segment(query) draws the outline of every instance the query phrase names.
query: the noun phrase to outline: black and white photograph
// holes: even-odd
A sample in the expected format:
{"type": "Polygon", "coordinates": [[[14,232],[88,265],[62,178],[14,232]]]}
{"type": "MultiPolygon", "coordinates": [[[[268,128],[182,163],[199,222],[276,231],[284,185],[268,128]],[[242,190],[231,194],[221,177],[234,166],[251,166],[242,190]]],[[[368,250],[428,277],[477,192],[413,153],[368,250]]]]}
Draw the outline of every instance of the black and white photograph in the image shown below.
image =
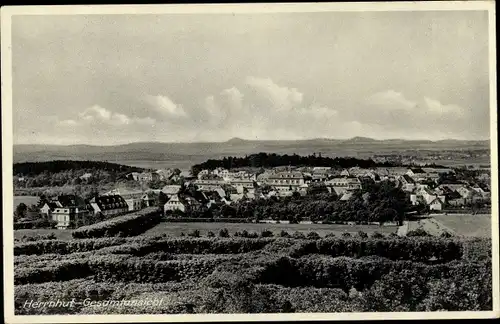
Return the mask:
{"type": "Polygon", "coordinates": [[[2,125],[4,294],[6,323],[38,323],[144,321],[194,321],[437,318],[498,318],[498,192],[495,11],[494,1],[452,2],[420,2],[87,6],[36,6],[2,7],[2,125]]]}

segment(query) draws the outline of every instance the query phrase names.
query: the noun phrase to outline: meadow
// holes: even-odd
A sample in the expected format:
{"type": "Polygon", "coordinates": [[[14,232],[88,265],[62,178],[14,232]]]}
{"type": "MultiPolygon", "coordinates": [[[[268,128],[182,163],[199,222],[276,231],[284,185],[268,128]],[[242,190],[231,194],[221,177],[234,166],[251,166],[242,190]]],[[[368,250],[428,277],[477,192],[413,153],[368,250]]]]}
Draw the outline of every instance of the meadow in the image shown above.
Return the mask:
{"type": "MultiPolygon", "coordinates": [[[[346,225],[324,224],[275,224],[253,223],[209,223],[205,222],[195,223],[176,223],[162,222],[140,235],[145,236],[155,236],[159,235],[180,236],[182,233],[186,235],[196,230],[200,231],[200,235],[206,235],[210,232],[216,233],[223,228],[227,229],[231,235],[244,230],[259,234],[263,231],[270,231],[276,236],[282,231],[286,231],[291,233],[298,232],[305,234],[315,232],[321,236],[332,234],[339,236],[343,233],[348,233],[355,234],[362,231],[368,234],[376,232],[387,234],[397,232],[398,226],[394,225],[387,225],[383,226],[373,225],[346,225]]],[[[26,238],[32,238],[43,235],[44,236],[54,234],[57,239],[62,240],[70,240],[72,237],[72,230],[44,229],[22,229],[14,231],[14,239],[19,240],[26,238]]]]}
{"type": "Polygon", "coordinates": [[[458,235],[468,236],[473,237],[491,237],[492,227],[492,219],[490,214],[479,214],[475,215],[469,214],[452,214],[444,215],[440,214],[438,215],[433,215],[433,218],[437,221],[453,231],[458,235]]]}
{"type": "Polygon", "coordinates": [[[297,231],[306,234],[310,232],[316,232],[321,236],[325,236],[329,234],[334,234],[339,236],[343,233],[357,234],[360,230],[369,234],[374,232],[387,233],[396,233],[398,226],[359,225],[346,225],[324,224],[274,224],[252,223],[175,223],[163,222],[145,232],[142,236],[153,236],[165,234],[174,236],[178,236],[182,233],[187,234],[195,230],[199,230],[201,235],[205,235],[210,231],[216,233],[222,228],[226,228],[230,234],[245,230],[249,232],[255,232],[259,234],[263,231],[269,231],[277,235],[282,231],[286,231],[292,233],[297,231]]]}

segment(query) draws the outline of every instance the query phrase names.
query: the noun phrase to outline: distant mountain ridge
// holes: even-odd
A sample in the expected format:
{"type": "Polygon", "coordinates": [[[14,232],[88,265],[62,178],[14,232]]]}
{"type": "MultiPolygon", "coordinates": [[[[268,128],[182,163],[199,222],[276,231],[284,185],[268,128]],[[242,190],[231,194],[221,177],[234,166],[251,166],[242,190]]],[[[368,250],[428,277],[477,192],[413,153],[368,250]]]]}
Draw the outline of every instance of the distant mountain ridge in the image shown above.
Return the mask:
{"type": "Polygon", "coordinates": [[[138,142],[118,145],[100,146],[83,144],[65,145],[22,144],[13,146],[14,162],[30,162],[73,159],[84,160],[95,160],[122,163],[126,161],[181,161],[186,161],[190,165],[214,158],[220,158],[226,156],[243,156],[250,154],[264,152],[282,154],[293,154],[306,155],[316,153],[333,156],[349,156],[366,157],[378,154],[401,152],[411,150],[417,151],[421,150],[478,149],[489,149],[490,145],[489,140],[471,140],[467,141],[450,139],[434,141],[426,140],[412,140],[394,139],[382,140],[365,137],[356,137],[348,139],[338,139],[320,138],[297,140],[250,140],[235,137],[223,142],[174,143],[152,142],[138,142]]]}

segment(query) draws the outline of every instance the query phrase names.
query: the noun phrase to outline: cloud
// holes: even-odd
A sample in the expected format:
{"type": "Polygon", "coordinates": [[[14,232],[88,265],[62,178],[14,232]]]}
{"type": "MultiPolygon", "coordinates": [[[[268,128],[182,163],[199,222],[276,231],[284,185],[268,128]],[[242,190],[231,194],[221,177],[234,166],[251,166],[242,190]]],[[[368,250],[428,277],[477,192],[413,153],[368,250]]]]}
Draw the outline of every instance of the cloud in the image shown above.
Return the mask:
{"type": "Polygon", "coordinates": [[[269,78],[264,78],[249,76],[246,80],[246,84],[256,91],[261,95],[265,96],[269,100],[271,101],[275,109],[284,110],[290,110],[293,106],[301,104],[303,100],[303,94],[296,89],[280,86],[274,82],[269,78]]]}
{"type": "Polygon", "coordinates": [[[182,117],[187,117],[187,113],[183,107],[184,106],[174,103],[167,95],[159,95],[153,96],[150,95],[146,96],[146,100],[150,105],[153,110],[162,117],[173,117],[177,118],[182,117]]]}
{"type": "Polygon", "coordinates": [[[130,117],[124,114],[113,112],[98,105],[94,105],[86,109],[82,112],[78,114],[78,119],[74,119],[58,120],[57,123],[61,126],[73,127],[84,126],[124,126],[137,124],[138,125],[152,125],[156,122],[153,118],[147,117],[143,118],[135,117],[130,117]]]}
{"type": "Polygon", "coordinates": [[[388,90],[386,91],[377,93],[372,95],[367,98],[366,102],[369,104],[383,109],[408,110],[414,109],[417,104],[416,102],[407,99],[402,93],[392,90],[388,90]]]}

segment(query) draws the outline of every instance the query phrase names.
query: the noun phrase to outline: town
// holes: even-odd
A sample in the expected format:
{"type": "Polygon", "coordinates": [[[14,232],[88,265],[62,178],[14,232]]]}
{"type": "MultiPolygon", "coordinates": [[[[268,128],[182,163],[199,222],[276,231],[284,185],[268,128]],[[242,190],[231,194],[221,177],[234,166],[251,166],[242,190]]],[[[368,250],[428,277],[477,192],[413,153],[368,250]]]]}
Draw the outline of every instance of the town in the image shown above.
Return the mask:
{"type": "MultiPolygon", "coordinates": [[[[222,206],[233,206],[247,202],[276,201],[323,194],[332,199],[342,202],[348,202],[356,192],[365,192],[370,184],[389,183],[403,192],[410,206],[421,206],[418,212],[447,213],[488,212],[491,201],[490,174],[488,169],[471,170],[463,168],[425,167],[410,167],[340,168],[312,166],[296,167],[290,165],[271,168],[253,168],[227,169],[223,168],[203,169],[197,172],[166,169],[127,173],[124,177],[140,186],[142,190],[134,190],[118,188],[103,192],[96,192],[89,200],[74,194],[50,197],[42,196],[37,203],[30,206],[24,203],[15,206],[15,228],[52,227],[59,229],[75,228],[93,223],[153,206],[159,207],[167,218],[214,218],[214,214],[209,211],[222,206]],[[160,185],[158,189],[151,189],[160,185]]],[[[87,172],[79,177],[81,181],[88,181],[95,175],[87,172]]],[[[327,218],[315,217],[315,222],[325,222],[327,218]]],[[[261,216],[251,221],[265,221],[261,216]]],[[[24,177],[15,181],[25,181],[24,177]]]]}

